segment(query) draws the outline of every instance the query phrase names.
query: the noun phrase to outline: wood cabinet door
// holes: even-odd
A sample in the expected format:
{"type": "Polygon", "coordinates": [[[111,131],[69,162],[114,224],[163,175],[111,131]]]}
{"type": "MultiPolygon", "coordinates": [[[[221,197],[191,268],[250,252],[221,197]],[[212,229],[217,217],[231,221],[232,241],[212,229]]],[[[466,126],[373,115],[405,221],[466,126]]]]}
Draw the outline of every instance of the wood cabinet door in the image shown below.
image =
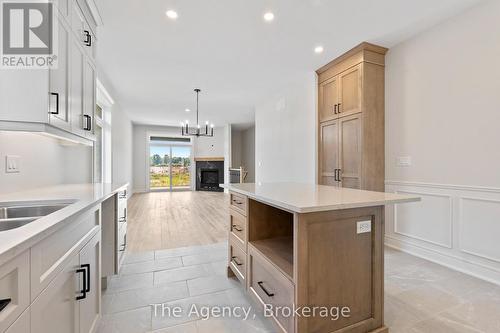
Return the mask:
{"type": "Polygon", "coordinates": [[[36,299],[31,306],[31,327],[38,333],[52,333],[56,332],[75,333],[79,332],[79,304],[76,298],[80,289],[76,270],[79,266],[79,258],[76,254],[63,270],[47,287],[36,299]]]}
{"type": "Polygon", "coordinates": [[[57,22],[58,26],[58,41],[57,68],[53,68],[49,70],[49,123],[52,125],[69,131],[71,128],[71,119],[68,102],[69,70],[69,49],[70,33],[69,29],[58,14],[58,18],[57,22]]]}
{"type": "Polygon", "coordinates": [[[319,122],[335,119],[339,116],[336,113],[336,106],[339,102],[338,82],[338,78],[334,77],[320,84],[319,91],[319,102],[318,100],[319,108],[319,122]]]}
{"type": "Polygon", "coordinates": [[[361,172],[362,150],[362,115],[359,113],[351,116],[339,118],[338,122],[339,130],[339,152],[340,178],[341,182],[340,186],[349,188],[360,189],[361,185],[361,172]]]}
{"type": "Polygon", "coordinates": [[[79,256],[80,266],[86,265],[90,271],[90,280],[87,281],[89,290],[86,294],[86,298],[79,301],[80,333],[87,333],[95,331],[101,311],[101,301],[100,303],[101,295],[100,275],[101,246],[100,242],[101,236],[100,232],[93,237],[81,251],[79,256]]]}
{"type": "Polygon", "coordinates": [[[335,178],[336,169],[339,168],[339,131],[338,120],[325,122],[320,124],[320,141],[319,150],[320,163],[319,184],[323,185],[338,186],[338,183],[335,178]]]}
{"type": "Polygon", "coordinates": [[[339,86],[339,117],[345,116],[356,113],[361,112],[362,82],[362,64],[360,64],[343,72],[338,76],[339,86]]]}

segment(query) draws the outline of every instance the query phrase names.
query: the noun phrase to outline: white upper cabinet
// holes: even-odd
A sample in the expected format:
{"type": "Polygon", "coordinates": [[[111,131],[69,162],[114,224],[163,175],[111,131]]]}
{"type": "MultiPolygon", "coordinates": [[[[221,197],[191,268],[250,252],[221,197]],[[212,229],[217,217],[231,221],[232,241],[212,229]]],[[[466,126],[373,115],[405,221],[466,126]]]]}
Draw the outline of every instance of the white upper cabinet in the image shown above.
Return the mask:
{"type": "Polygon", "coordinates": [[[94,140],[94,112],[96,104],[96,68],[95,64],[96,24],[85,1],[71,0],[55,0],[57,8],[54,23],[57,27],[57,68],[45,69],[1,69],[0,76],[0,129],[7,129],[11,128],[31,130],[34,124],[42,125],[43,130],[50,132],[54,129],[63,135],[76,135],[85,139],[85,143],[94,140]]]}

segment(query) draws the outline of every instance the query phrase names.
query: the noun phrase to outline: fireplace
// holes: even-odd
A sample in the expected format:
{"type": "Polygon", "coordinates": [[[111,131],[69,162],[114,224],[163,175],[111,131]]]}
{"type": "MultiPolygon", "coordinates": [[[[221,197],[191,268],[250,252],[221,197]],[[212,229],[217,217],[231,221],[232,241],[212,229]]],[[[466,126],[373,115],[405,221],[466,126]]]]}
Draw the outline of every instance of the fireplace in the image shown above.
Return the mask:
{"type": "Polygon", "coordinates": [[[201,191],[224,191],[218,184],[224,183],[224,161],[196,161],[196,190],[201,191]]]}

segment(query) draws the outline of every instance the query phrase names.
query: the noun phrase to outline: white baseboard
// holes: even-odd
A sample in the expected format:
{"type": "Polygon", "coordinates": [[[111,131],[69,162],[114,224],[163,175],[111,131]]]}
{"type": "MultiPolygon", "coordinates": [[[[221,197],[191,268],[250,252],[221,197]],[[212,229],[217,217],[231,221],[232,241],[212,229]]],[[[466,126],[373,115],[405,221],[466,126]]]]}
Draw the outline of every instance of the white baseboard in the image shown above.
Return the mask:
{"type": "Polygon", "coordinates": [[[402,251],[415,256],[441,265],[449,268],[475,277],[495,284],[500,285],[500,272],[493,271],[473,263],[467,262],[460,258],[457,258],[430,250],[398,239],[385,236],[385,245],[391,248],[402,251]]]}
{"type": "Polygon", "coordinates": [[[421,196],[421,202],[401,205],[388,206],[386,210],[386,222],[385,239],[386,245],[493,283],[500,285],[500,245],[498,238],[500,231],[500,189],[495,188],[423,183],[391,180],[386,182],[386,188],[387,192],[406,193],[421,196]]]}

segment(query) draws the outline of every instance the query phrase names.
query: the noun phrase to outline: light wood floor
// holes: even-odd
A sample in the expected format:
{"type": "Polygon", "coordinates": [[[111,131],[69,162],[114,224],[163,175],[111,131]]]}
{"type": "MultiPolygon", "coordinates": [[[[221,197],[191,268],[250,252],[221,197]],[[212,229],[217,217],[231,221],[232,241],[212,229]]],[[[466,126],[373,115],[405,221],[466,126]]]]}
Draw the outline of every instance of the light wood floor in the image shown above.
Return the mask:
{"type": "Polygon", "coordinates": [[[228,195],[220,192],[190,192],[158,192],[134,194],[128,202],[128,224],[127,235],[128,251],[133,252],[157,250],[187,246],[211,244],[227,240],[227,225],[229,217],[228,195]]]}

